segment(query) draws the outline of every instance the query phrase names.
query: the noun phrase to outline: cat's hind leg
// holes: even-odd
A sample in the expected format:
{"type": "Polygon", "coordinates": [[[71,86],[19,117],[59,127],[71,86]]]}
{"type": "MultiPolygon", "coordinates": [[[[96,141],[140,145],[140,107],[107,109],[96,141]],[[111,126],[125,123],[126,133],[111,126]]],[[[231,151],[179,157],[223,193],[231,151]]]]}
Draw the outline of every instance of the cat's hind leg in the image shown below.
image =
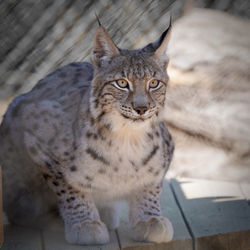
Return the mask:
{"type": "Polygon", "coordinates": [[[43,216],[47,217],[46,216],[53,206],[55,209],[52,199],[49,199],[49,195],[53,195],[50,190],[47,190],[46,195],[43,191],[45,190],[36,190],[31,187],[19,182],[15,182],[15,185],[9,185],[10,183],[4,185],[4,192],[3,196],[4,206],[4,210],[6,213],[9,223],[24,226],[30,226],[37,227],[41,226],[42,221],[41,220],[43,216]]]}
{"type": "Polygon", "coordinates": [[[4,151],[0,152],[0,161],[2,169],[3,179],[3,209],[7,216],[9,223],[24,226],[40,226],[38,222],[42,216],[46,214],[50,210],[53,205],[55,199],[51,199],[49,195],[54,195],[46,186],[38,172],[36,166],[31,166],[33,165],[23,163],[21,159],[16,155],[13,148],[13,154],[7,154],[4,151]]]}
{"type": "Polygon", "coordinates": [[[25,226],[29,226],[33,224],[35,224],[35,222],[40,213],[39,204],[38,206],[37,201],[34,197],[34,195],[25,188],[20,188],[16,193],[15,197],[12,198],[5,202],[4,209],[6,212],[9,222],[12,224],[20,225],[25,226]]]}

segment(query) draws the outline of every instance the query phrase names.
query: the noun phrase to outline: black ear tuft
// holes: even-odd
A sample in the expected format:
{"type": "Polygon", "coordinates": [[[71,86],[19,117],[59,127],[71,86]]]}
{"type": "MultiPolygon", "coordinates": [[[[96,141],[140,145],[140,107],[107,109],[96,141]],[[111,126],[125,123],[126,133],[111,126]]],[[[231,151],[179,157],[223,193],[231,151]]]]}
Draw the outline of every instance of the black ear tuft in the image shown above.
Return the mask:
{"type": "Polygon", "coordinates": [[[165,55],[169,39],[171,31],[172,25],[172,19],[170,16],[170,20],[168,28],[167,28],[157,40],[149,44],[143,48],[141,50],[146,53],[154,53],[156,57],[164,59],[163,57],[165,56],[166,57],[165,55]]]}
{"type": "MultiPolygon", "coordinates": [[[[156,43],[154,47],[155,49],[155,50],[159,48],[162,43],[164,39],[170,31],[172,27],[172,17],[170,17],[169,27],[164,31],[158,40],[159,40],[158,43],[156,43]]],[[[155,43],[157,41],[156,39],[155,43]]]]}
{"type": "Polygon", "coordinates": [[[98,16],[95,11],[95,14],[99,27],[103,26],[102,25],[98,16]]]}

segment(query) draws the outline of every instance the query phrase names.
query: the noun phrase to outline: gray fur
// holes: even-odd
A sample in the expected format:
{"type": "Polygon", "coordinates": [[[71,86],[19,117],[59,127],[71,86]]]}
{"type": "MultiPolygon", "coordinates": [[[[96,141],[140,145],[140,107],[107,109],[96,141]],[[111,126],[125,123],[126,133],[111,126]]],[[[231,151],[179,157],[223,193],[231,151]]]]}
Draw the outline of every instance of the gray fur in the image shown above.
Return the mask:
{"type": "Polygon", "coordinates": [[[8,108],[0,128],[0,158],[4,176],[4,207],[10,220],[15,223],[27,224],[30,217],[34,220],[46,212],[57,203],[62,217],[65,223],[65,236],[68,243],[87,244],[104,244],[110,239],[105,224],[101,221],[97,207],[105,205],[105,214],[110,228],[115,228],[119,225],[118,219],[111,216],[115,208],[111,205],[115,200],[126,199],[131,205],[130,224],[138,240],[162,242],[171,240],[173,232],[171,223],[161,215],[159,200],[162,182],[173,155],[173,141],[161,118],[165,97],[168,78],[166,72],[166,57],[161,54],[165,51],[167,38],[161,37],[161,44],[155,52],[131,51],[118,50],[104,29],[99,27],[96,34],[93,57],[93,67],[89,62],[73,63],[57,70],[43,79],[28,93],[16,98],[8,108]],[[120,88],[117,84],[118,79],[127,80],[127,89],[120,88]],[[152,79],[160,80],[155,90],[149,86],[152,79]],[[140,230],[142,225],[149,230],[145,232],[140,230]],[[161,232],[156,234],[157,228],[161,228],[161,232]],[[154,220],[154,227],[150,225],[154,220]]]}

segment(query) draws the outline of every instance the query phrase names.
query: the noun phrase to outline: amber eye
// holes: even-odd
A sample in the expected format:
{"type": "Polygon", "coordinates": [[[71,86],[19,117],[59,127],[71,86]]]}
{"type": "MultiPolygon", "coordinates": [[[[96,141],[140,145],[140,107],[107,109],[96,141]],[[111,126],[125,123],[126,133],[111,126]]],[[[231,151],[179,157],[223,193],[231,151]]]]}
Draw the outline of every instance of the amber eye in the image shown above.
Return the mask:
{"type": "Polygon", "coordinates": [[[123,88],[128,88],[129,86],[128,82],[124,79],[119,79],[121,80],[117,80],[116,83],[118,86],[118,87],[123,88]]]}
{"type": "Polygon", "coordinates": [[[150,81],[149,84],[149,88],[157,88],[159,85],[160,81],[155,79],[154,79],[150,81]]]}

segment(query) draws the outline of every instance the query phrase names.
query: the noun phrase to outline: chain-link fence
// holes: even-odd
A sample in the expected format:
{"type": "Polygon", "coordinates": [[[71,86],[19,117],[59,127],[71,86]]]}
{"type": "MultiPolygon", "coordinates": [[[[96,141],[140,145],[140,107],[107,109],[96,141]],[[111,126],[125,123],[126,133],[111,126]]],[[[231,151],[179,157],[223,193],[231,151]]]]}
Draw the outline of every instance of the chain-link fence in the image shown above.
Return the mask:
{"type": "MultiPolygon", "coordinates": [[[[4,0],[0,2],[0,99],[27,91],[41,78],[51,71],[60,66],[65,65],[73,61],[88,60],[92,45],[92,40],[97,26],[97,22],[95,16],[95,11],[99,16],[102,23],[107,28],[114,40],[119,46],[129,48],[139,47],[151,40],[154,40],[168,25],[170,13],[175,20],[182,12],[184,4],[190,1],[178,0],[152,1],[154,0],[138,1],[130,0],[126,1],[90,0],[62,0],[58,1],[48,0],[24,0],[20,1],[14,0],[4,0]]],[[[229,12],[244,17],[250,16],[250,2],[245,0],[229,1],[221,0],[217,1],[209,0],[197,0],[196,5],[202,7],[214,8],[229,12]]]]}

